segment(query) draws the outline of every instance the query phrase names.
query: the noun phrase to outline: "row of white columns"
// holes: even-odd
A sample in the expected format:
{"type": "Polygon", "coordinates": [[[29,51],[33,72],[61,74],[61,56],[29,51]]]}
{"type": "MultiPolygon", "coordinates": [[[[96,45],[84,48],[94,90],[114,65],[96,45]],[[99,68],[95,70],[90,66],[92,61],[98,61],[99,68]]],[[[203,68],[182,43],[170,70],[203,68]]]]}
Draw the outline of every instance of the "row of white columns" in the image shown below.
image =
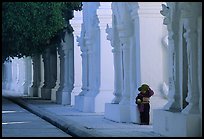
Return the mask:
{"type": "Polygon", "coordinates": [[[202,8],[202,3],[177,2],[173,3],[167,3],[167,6],[163,5],[163,10],[162,8],[161,14],[165,16],[164,23],[167,26],[169,34],[169,46],[168,44],[169,52],[169,88],[168,103],[165,105],[163,110],[154,110],[154,131],[160,134],[167,136],[181,136],[185,137],[194,136],[202,136],[202,99],[199,98],[202,96],[202,87],[199,85],[202,83],[202,79],[200,77],[202,74],[200,65],[202,62],[202,57],[201,59],[202,52],[199,51],[202,50],[202,34],[200,30],[202,30],[202,20],[201,22],[202,14],[201,12],[202,8]]]}
{"type": "Polygon", "coordinates": [[[31,58],[29,57],[24,59],[22,58],[20,59],[14,58],[11,63],[11,61],[6,62],[3,64],[2,65],[2,72],[3,77],[2,82],[2,88],[4,91],[2,92],[6,94],[4,95],[9,95],[13,96],[17,95],[20,96],[24,96],[28,95],[28,91],[31,84],[32,73],[31,70],[31,58]]]}
{"type": "MultiPolygon", "coordinates": [[[[32,78],[38,83],[32,86],[41,86],[36,89],[41,91],[42,98],[55,100],[55,95],[51,94],[53,88],[58,89],[56,96],[56,102],[63,104],[71,104],[72,97],[71,92],[77,93],[74,104],[76,109],[85,112],[105,112],[105,118],[120,122],[132,122],[139,123],[139,114],[134,103],[135,96],[137,95],[137,88],[143,83],[148,83],[155,93],[151,100],[151,105],[153,109],[160,108],[166,103],[164,110],[159,110],[154,112],[154,130],[165,135],[174,135],[178,132],[173,130],[185,129],[189,132],[181,132],[179,133],[188,134],[198,133],[200,119],[202,120],[200,112],[202,109],[202,99],[198,99],[202,94],[201,80],[200,76],[202,59],[201,47],[202,41],[202,36],[199,30],[202,29],[202,18],[199,14],[200,9],[199,4],[195,4],[193,10],[189,9],[192,5],[188,3],[168,3],[169,8],[163,12],[166,17],[163,22],[167,24],[169,36],[168,40],[169,62],[169,88],[168,101],[161,97],[160,85],[165,83],[166,71],[163,70],[163,58],[165,62],[165,57],[162,57],[163,50],[162,43],[164,37],[162,33],[162,19],[158,12],[161,7],[161,3],[152,3],[122,2],[112,3],[112,7],[108,4],[96,2],[85,2],[83,5],[83,22],[81,26],[81,34],[78,40],[81,51],[82,72],[81,89],[76,89],[82,92],[78,92],[72,88],[80,87],[79,78],[74,80],[74,70],[74,62],[73,36],[68,34],[65,36],[67,41],[58,48],[60,65],[60,71],[59,73],[55,68],[47,70],[52,67],[48,59],[45,59],[46,53],[43,57],[44,66],[40,67],[46,71],[38,72],[32,74],[40,75],[45,74],[45,78],[32,78]],[[194,130],[189,129],[186,125],[189,121],[193,123],[194,130]],[[182,123],[176,129],[174,125],[178,122],[182,123]],[[111,27],[111,22],[113,27],[105,29],[106,23],[111,27]],[[107,37],[110,42],[105,39],[105,32],[109,34],[107,37]],[[171,121],[176,117],[180,117],[175,122],[171,121]],[[188,82],[183,80],[186,75],[188,82]],[[186,68],[187,66],[188,71],[181,71],[186,68]],[[192,12],[185,11],[186,8],[192,12]],[[184,99],[187,103],[184,106],[184,99]],[[111,19],[111,9],[113,13],[111,19]],[[111,45],[113,50],[111,55],[111,45]],[[178,14],[183,18],[179,18],[178,14]],[[179,11],[180,7],[183,10],[179,11]],[[187,92],[185,91],[187,85],[187,92]]],[[[25,80],[19,80],[19,70],[17,70],[18,75],[12,72],[13,76],[4,77],[3,87],[7,88],[11,79],[18,79],[13,84],[21,84],[25,80]]],[[[56,56],[46,55],[50,58],[56,67],[57,63],[56,56]]],[[[8,66],[5,66],[3,72],[10,72],[8,66]]],[[[79,29],[79,26],[74,27],[79,29]]],[[[79,32],[74,35],[79,35],[79,32]]]]}
{"type": "Polygon", "coordinates": [[[43,99],[51,100],[57,103],[71,105],[71,93],[73,89],[74,79],[74,50],[73,33],[66,33],[65,38],[65,42],[62,41],[58,48],[52,47],[48,49],[41,55],[37,55],[31,58],[29,57],[19,59],[17,58],[12,59],[11,62],[6,62],[3,64],[3,68],[2,72],[3,76],[2,85],[3,93],[14,96],[17,95],[24,96],[39,97],[43,99]],[[31,63],[32,60],[32,65],[31,63]]]}
{"type": "Polygon", "coordinates": [[[85,2],[83,5],[83,22],[81,25],[81,34],[78,38],[79,45],[81,50],[82,68],[82,91],[75,98],[75,108],[81,111],[86,112],[104,112],[106,102],[111,102],[113,89],[113,65],[112,67],[113,60],[111,52],[111,47],[110,43],[106,39],[105,28],[107,24],[111,23],[111,12],[110,3],[89,2],[85,2]]]}
{"type": "MultiPolygon", "coordinates": [[[[167,57],[162,57],[162,53],[166,52],[163,49],[162,38],[164,37],[162,25],[162,18],[159,12],[161,6],[161,2],[157,3],[147,3],[127,2],[129,3],[120,2],[114,3],[113,1],[112,5],[112,9],[113,13],[112,18],[112,28],[107,27],[108,38],[111,42],[113,48],[115,76],[114,98],[112,103],[106,103],[105,110],[105,118],[113,120],[119,122],[129,122],[140,123],[139,113],[136,106],[135,101],[135,96],[139,93],[137,89],[142,83],[148,83],[155,93],[151,100],[151,109],[157,108],[161,108],[165,104],[166,100],[162,96],[160,92],[161,86],[165,81],[166,73],[163,68],[163,60],[167,59],[167,57]],[[152,26],[158,26],[158,28],[152,28],[152,26]]],[[[152,113],[150,109],[151,115],[150,123],[152,123],[152,113]]]]}

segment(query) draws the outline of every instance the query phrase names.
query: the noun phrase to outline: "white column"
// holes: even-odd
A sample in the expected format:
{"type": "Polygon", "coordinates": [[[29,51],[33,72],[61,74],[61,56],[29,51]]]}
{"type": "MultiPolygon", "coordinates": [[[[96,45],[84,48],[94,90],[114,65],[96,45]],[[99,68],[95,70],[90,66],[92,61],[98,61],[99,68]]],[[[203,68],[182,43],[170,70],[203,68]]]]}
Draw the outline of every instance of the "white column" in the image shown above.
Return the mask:
{"type": "Polygon", "coordinates": [[[24,84],[25,88],[24,86],[25,90],[25,93],[28,97],[30,94],[29,89],[31,85],[33,73],[32,72],[31,57],[26,57],[24,58],[25,68],[25,86],[24,84]]]}
{"type": "MultiPolygon", "coordinates": [[[[68,62],[67,60],[68,64],[68,91],[70,95],[69,98],[70,101],[69,102],[70,106],[72,101],[72,99],[70,99],[74,97],[71,97],[73,95],[71,94],[74,87],[74,78],[75,80],[74,76],[75,74],[74,70],[75,72],[74,68],[75,70],[74,65],[74,38],[73,33],[69,33],[68,36],[68,43],[69,41],[68,50],[68,62]]],[[[70,23],[69,25],[71,26],[70,23]]]]}
{"type": "MultiPolygon", "coordinates": [[[[172,25],[176,24],[177,23],[172,23],[172,18],[174,18],[176,19],[174,11],[175,7],[174,3],[171,4],[169,3],[168,7],[163,4],[162,7],[161,13],[164,17],[165,16],[163,23],[165,25],[167,25],[168,35],[168,48],[169,54],[168,52],[169,66],[169,86],[168,101],[163,108],[166,110],[178,110],[179,108],[179,104],[178,97],[176,96],[180,95],[176,92],[176,76],[175,78],[176,72],[176,51],[175,46],[177,42],[174,40],[173,36],[175,37],[179,36],[177,34],[178,28],[172,25]],[[169,7],[171,7],[171,12],[169,8],[169,7]]],[[[174,20],[174,22],[177,22],[177,20],[174,20]]]]}
{"type": "Polygon", "coordinates": [[[6,86],[8,82],[8,73],[7,75],[8,71],[8,62],[7,61],[3,63],[2,66],[2,76],[3,74],[2,78],[3,76],[2,89],[6,90],[7,89],[6,86]]]}
{"type": "Polygon", "coordinates": [[[97,71],[99,71],[99,92],[95,98],[95,109],[98,111],[104,112],[105,110],[105,103],[111,103],[112,100],[114,96],[113,97],[114,85],[114,76],[113,55],[111,51],[112,51],[111,44],[109,40],[107,40],[106,33],[106,28],[107,24],[111,26],[112,26],[112,17],[111,2],[100,2],[100,5],[98,9],[97,10],[97,15],[99,20],[99,24],[98,24],[100,36],[99,39],[99,46],[98,50],[100,51],[97,51],[99,54],[96,53],[99,59],[98,60],[100,61],[98,61],[97,71]]]}
{"type": "Polygon", "coordinates": [[[3,67],[2,72],[3,72],[2,75],[3,80],[2,81],[2,90],[5,90],[1,93],[6,93],[4,94],[9,95],[11,94],[12,86],[12,63],[11,61],[7,61],[3,63],[2,66],[3,66],[2,69],[3,67]]]}
{"type": "Polygon", "coordinates": [[[6,79],[6,64],[4,64],[7,62],[2,63],[2,90],[5,89],[6,79]]]}
{"type": "Polygon", "coordinates": [[[74,71],[73,67],[74,65],[73,48],[74,43],[73,40],[73,34],[71,33],[66,32],[65,37],[65,42],[61,41],[62,49],[61,48],[59,49],[60,55],[60,62],[61,66],[60,66],[62,69],[60,73],[60,88],[58,89],[56,99],[57,103],[65,105],[71,105],[71,93],[73,88],[74,80],[74,71]]]}
{"type": "Polygon", "coordinates": [[[19,75],[18,77],[19,68],[17,62],[17,60],[19,59],[15,58],[13,59],[12,60],[12,65],[11,63],[12,69],[12,77],[11,88],[12,92],[16,92],[15,93],[17,92],[17,87],[18,89],[17,85],[18,79],[19,75]]]}
{"type": "Polygon", "coordinates": [[[140,49],[141,51],[140,44],[140,24],[138,12],[139,8],[139,6],[138,2],[129,2],[128,4],[130,11],[131,9],[130,15],[132,20],[134,32],[133,30],[133,37],[132,37],[130,42],[130,46],[133,46],[130,48],[131,62],[130,66],[132,75],[130,78],[131,82],[130,87],[131,92],[130,97],[130,107],[131,121],[135,123],[139,123],[140,121],[140,114],[135,103],[135,99],[138,93],[138,88],[141,84],[141,67],[140,69],[141,64],[140,49]]]}
{"type": "Polygon", "coordinates": [[[41,98],[44,99],[51,99],[51,92],[52,88],[54,88],[56,84],[57,72],[57,65],[56,48],[51,48],[47,49],[43,55],[44,67],[44,84],[41,90],[41,98]]]}
{"type": "Polygon", "coordinates": [[[119,104],[120,100],[121,102],[122,90],[122,75],[121,62],[120,60],[122,59],[121,54],[121,48],[118,46],[120,45],[119,42],[118,33],[115,26],[114,25],[111,29],[107,24],[106,32],[108,35],[107,34],[107,39],[110,40],[111,44],[113,48],[112,51],[114,59],[114,89],[113,93],[114,97],[111,103],[115,104],[119,104]]]}
{"type": "Polygon", "coordinates": [[[54,88],[52,89],[51,90],[51,100],[54,102],[56,102],[56,95],[58,88],[59,90],[60,84],[59,86],[60,82],[60,67],[61,69],[60,64],[59,54],[57,52],[56,57],[56,61],[57,59],[56,64],[57,64],[56,67],[57,65],[56,71],[56,75],[57,73],[56,78],[56,83],[54,84],[56,84],[54,88]]]}
{"type": "Polygon", "coordinates": [[[72,90],[71,97],[71,105],[74,105],[75,103],[75,96],[79,94],[82,90],[81,91],[82,85],[82,60],[80,55],[81,53],[79,45],[76,43],[78,43],[77,41],[79,40],[77,40],[79,36],[82,29],[81,26],[83,18],[82,15],[82,11],[74,11],[74,18],[70,20],[70,23],[74,30],[73,34],[74,36],[74,89],[72,90]]]}
{"type": "Polygon", "coordinates": [[[120,122],[130,122],[130,72],[131,74],[130,67],[130,41],[130,37],[129,39],[131,33],[130,30],[132,29],[130,25],[130,16],[127,11],[127,7],[126,3],[120,2],[113,2],[112,4],[113,16],[113,38],[113,45],[120,50],[120,51],[118,56],[119,60],[114,62],[119,62],[116,70],[118,70],[118,74],[114,74],[119,78],[121,79],[119,84],[119,81],[114,84],[121,85],[117,87],[114,88],[121,88],[121,97],[119,103],[120,104],[115,103],[109,104],[111,103],[106,103],[105,110],[105,118],[120,122]],[[118,36],[119,37],[114,37],[114,36],[118,36]]]}
{"type": "Polygon", "coordinates": [[[154,121],[153,128],[154,132],[166,136],[173,136],[190,137],[195,136],[199,137],[203,135],[201,131],[202,127],[201,123],[202,119],[202,115],[199,111],[199,94],[202,94],[199,92],[198,65],[198,39],[200,35],[197,31],[198,29],[197,19],[199,14],[201,14],[202,4],[194,2],[178,2],[180,3],[174,2],[176,3],[167,3],[168,7],[163,5],[162,15],[168,16],[164,19],[164,23],[168,25],[168,29],[171,29],[171,33],[169,47],[171,49],[173,45],[174,51],[169,52],[172,58],[170,62],[171,69],[170,76],[170,92],[168,93],[173,93],[173,95],[170,95],[171,99],[167,104],[166,110],[158,109],[154,109],[154,121]],[[183,73],[181,73],[183,66],[179,67],[179,62],[186,63],[188,73],[186,78],[188,82],[180,80],[178,79],[182,77],[183,73]],[[185,93],[187,93],[187,97],[186,100],[189,104],[181,111],[181,102],[183,98],[181,96],[185,93]],[[179,85],[183,85],[188,87],[187,91],[183,89],[181,92],[179,85]],[[181,49],[186,49],[186,55],[182,53],[181,49]],[[172,86],[172,81],[174,81],[174,86],[172,86]]]}
{"type": "Polygon", "coordinates": [[[81,62],[82,66],[82,85],[81,89],[82,91],[78,94],[80,95],[75,96],[75,103],[74,107],[79,110],[82,111],[83,109],[84,99],[83,99],[85,94],[86,95],[88,91],[88,65],[87,48],[85,44],[85,27],[83,22],[81,25],[81,33],[80,37],[77,37],[78,46],[79,46],[82,53],[81,52],[82,64],[81,62]]]}
{"type": "Polygon", "coordinates": [[[187,48],[188,70],[188,92],[186,100],[188,103],[188,104],[184,110],[182,110],[182,112],[187,114],[188,113],[198,114],[199,112],[198,105],[199,107],[199,88],[198,83],[199,85],[198,78],[198,69],[198,64],[201,64],[197,62],[198,60],[198,39],[197,41],[198,36],[197,32],[198,24],[198,16],[201,15],[202,6],[200,6],[200,3],[195,3],[191,4],[181,3],[183,9],[182,10],[182,15],[184,19],[184,29],[186,29],[186,31],[184,34],[187,44],[187,48]],[[191,9],[188,8],[190,7],[187,7],[191,5],[191,9]]]}
{"type": "Polygon", "coordinates": [[[82,89],[81,87],[82,91],[79,94],[79,96],[83,96],[87,93],[88,89],[88,65],[87,67],[88,63],[87,64],[88,60],[87,53],[87,48],[85,44],[85,38],[84,40],[85,35],[85,31],[84,24],[80,25],[82,26],[81,32],[81,36],[80,37],[79,36],[77,40],[79,44],[78,44],[82,53],[81,52],[82,66],[82,89]]]}
{"type": "MultiPolygon", "coordinates": [[[[78,107],[80,111],[89,112],[93,112],[98,111],[95,109],[96,104],[95,97],[99,92],[99,88],[100,82],[99,77],[100,79],[99,70],[99,51],[99,36],[98,19],[96,13],[97,8],[99,7],[99,3],[97,2],[84,2],[83,5],[83,24],[84,30],[82,29],[84,32],[84,38],[83,43],[86,48],[87,52],[87,71],[84,76],[82,72],[82,76],[86,78],[87,87],[87,91],[85,95],[80,93],[77,97],[76,95],[76,99],[75,103],[77,109],[78,107]]],[[[83,64],[82,66],[84,68],[83,64]]],[[[83,59],[82,62],[83,63],[83,59]]]]}
{"type": "Polygon", "coordinates": [[[39,79],[38,93],[38,97],[40,97],[41,99],[42,95],[42,89],[44,85],[45,80],[44,75],[45,75],[45,71],[44,64],[43,55],[41,54],[39,58],[39,77],[40,81],[39,79]]]}
{"type": "Polygon", "coordinates": [[[32,73],[33,77],[31,78],[33,78],[31,87],[29,88],[30,96],[35,97],[39,97],[39,90],[41,78],[41,56],[39,55],[35,55],[37,56],[33,56],[32,59],[32,64],[33,64],[32,68],[33,74],[32,73]]]}
{"type": "Polygon", "coordinates": [[[21,94],[24,95],[26,95],[27,92],[25,90],[26,77],[25,76],[25,63],[23,58],[19,58],[21,59],[17,59],[17,76],[18,74],[17,81],[17,90],[16,91],[21,94]]]}

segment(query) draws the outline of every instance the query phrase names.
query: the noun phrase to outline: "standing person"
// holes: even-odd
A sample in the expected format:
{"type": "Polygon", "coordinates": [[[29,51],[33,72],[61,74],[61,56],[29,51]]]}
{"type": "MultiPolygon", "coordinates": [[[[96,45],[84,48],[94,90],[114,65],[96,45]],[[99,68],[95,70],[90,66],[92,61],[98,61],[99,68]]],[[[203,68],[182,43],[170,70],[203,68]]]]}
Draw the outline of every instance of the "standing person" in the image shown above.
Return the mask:
{"type": "Polygon", "coordinates": [[[138,88],[138,92],[139,90],[140,92],[137,96],[135,102],[137,104],[140,114],[140,124],[143,125],[149,125],[149,121],[150,115],[149,117],[150,107],[149,100],[150,98],[154,93],[152,89],[146,84],[142,84],[142,86],[138,88]]]}

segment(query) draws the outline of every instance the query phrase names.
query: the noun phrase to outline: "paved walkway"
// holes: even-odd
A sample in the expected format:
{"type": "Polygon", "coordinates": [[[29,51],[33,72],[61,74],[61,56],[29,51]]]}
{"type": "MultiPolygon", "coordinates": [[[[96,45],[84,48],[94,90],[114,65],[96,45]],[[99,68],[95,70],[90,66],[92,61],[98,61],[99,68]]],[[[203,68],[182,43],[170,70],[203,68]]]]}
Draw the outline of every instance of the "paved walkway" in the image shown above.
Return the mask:
{"type": "Polygon", "coordinates": [[[61,129],[65,132],[73,136],[84,137],[161,137],[161,135],[159,135],[153,132],[153,128],[152,125],[141,125],[130,123],[118,123],[104,118],[104,113],[87,113],[78,111],[71,106],[67,105],[61,105],[54,103],[49,100],[42,100],[39,98],[29,98],[24,97],[22,98],[18,98],[10,99],[35,114],[56,126],[61,129]]]}
{"type": "Polygon", "coordinates": [[[8,100],[9,99],[2,98],[2,137],[71,137],[71,136],[54,126],[48,122],[24,109],[18,105],[8,100]]]}

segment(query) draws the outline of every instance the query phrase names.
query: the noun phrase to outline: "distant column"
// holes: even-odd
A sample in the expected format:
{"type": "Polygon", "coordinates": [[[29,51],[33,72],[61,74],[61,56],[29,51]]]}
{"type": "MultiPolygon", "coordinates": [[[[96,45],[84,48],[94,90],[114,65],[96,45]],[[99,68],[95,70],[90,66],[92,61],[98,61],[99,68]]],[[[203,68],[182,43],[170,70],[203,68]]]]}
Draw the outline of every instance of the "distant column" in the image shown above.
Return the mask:
{"type": "MultiPolygon", "coordinates": [[[[54,88],[52,88],[51,93],[51,100],[54,102],[56,102],[56,95],[58,88],[59,90],[60,84],[59,86],[60,82],[60,67],[61,69],[60,64],[59,54],[57,53],[56,54],[56,65],[57,63],[56,68],[57,66],[56,71],[56,83],[54,84],[56,84],[54,88]]],[[[57,51],[58,47],[56,50],[57,51]]]]}
{"type": "Polygon", "coordinates": [[[12,75],[11,88],[12,92],[16,92],[18,87],[17,86],[18,79],[19,75],[18,77],[19,68],[17,62],[17,58],[13,58],[15,59],[12,59],[12,65],[11,63],[12,71],[12,75]]]}
{"type": "Polygon", "coordinates": [[[73,48],[74,44],[73,39],[73,34],[71,33],[66,32],[65,37],[65,42],[62,41],[61,43],[61,47],[59,47],[59,51],[58,51],[60,55],[60,64],[62,69],[60,73],[60,86],[57,92],[56,101],[57,103],[65,105],[71,105],[71,93],[73,88],[74,80],[74,60],[73,54],[74,54],[73,48]]]}
{"type": "Polygon", "coordinates": [[[26,57],[22,60],[24,60],[25,66],[25,83],[24,87],[25,91],[24,94],[27,96],[31,95],[30,94],[29,89],[31,85],[32,75],[33,73],[32,72],[31,57],[26,57]]]}
{"type": "Polygon", "coordinates": [[[51,97],[51,89],[55,87],[56,83],[57,69],[57,65],[56,52],[56,48],[48,48],[43,55],[44,67],[44,84],[41,90],[42,91],[41,94],[41,98],[44,99],[49,99],[50,101],[51,97]]]}
{"type": "Polygon", "coordinates": [[[23,95],[26,95],[27,92],[25,90],[25,85],[26,81],[25,74],[25,63],[23,58],[19,58],[21,59],[17,59],[17,74],[18,76],[17,81],[18,79],[17,86],[17,92],[23,95]]]}
{"type": "Polygon", "coordinates": [[[33,81],[29,91],[30,92],[30,96],[35,97],[39,97],[39,90],[41,78],[41,57],[40,55],[36,55],[32,57],[32,61],[33,67],[32,65],[33,71],[32,69],[33,73],[33,81]]]}

